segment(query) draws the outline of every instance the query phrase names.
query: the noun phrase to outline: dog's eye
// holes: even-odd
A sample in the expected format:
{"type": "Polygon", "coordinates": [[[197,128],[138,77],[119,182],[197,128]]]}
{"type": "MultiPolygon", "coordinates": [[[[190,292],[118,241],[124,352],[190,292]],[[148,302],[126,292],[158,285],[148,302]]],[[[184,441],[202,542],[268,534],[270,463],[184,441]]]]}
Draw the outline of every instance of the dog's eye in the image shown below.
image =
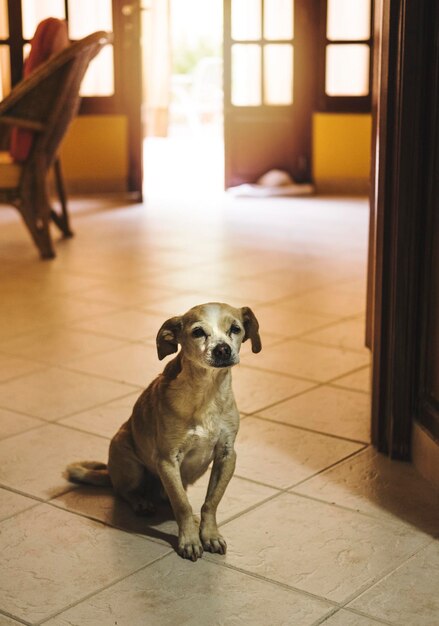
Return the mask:
{"type": "Polygon", "coordinates": [[[198,338],[202,337],[206,335],[205,331],[201,327],[197,327],[192,330],[192,335],[194,338],[198,338]]]}
{"type": "Polygon", "coordinates": [[[230,329],[230,333],[235,334],[239,334],[241,332],[241,328],[238,325],[234,324],[233,324],[230,329]]]}

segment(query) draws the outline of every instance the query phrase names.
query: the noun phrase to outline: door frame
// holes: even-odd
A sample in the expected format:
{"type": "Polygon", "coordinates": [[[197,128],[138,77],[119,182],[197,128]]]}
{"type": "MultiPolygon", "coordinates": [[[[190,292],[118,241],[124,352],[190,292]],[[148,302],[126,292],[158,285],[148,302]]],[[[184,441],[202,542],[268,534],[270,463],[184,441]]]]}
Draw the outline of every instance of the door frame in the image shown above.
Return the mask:
{"type": "Polygon", "coordinates": [[[425,278],[431,246],[431,233],[426,230],[436,207],[432,189],[438,122],[436,113],[438,81],[434,79],[439,68],[438,55],[433,48],[439,13],[433,3],[420,3],[416,0],[377,0],[375,6],[376,27],[375,66],[375,87],[373,101],[374,135],[368,294],[368,335],[372,350],[372,441],[379,450],[393,458],[409,460],[411,455],[411,436],[414,419],[419,417],[420,407],[425,399],[425,377],[426,341],[421,336],[428,303],[425,278]]]}

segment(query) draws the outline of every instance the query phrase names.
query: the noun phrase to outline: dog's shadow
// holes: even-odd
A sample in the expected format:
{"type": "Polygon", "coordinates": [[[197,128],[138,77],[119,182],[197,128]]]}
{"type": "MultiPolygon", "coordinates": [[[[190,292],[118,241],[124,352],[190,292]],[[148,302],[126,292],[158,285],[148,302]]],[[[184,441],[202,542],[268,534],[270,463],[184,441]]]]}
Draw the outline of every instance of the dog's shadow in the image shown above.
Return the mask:
{"type": "Polygon", "coordinates": [[[160,501],[155,502],[156,512],[150,515],[136,515],[128,503],[118,497],[110,489],[88,486],[80,486],[65,493],[57,498],[58,503],[69,510],[123,531],[140,535],[169,544],[175,550],[177,546],[177,527],[171,507],[168,503],[160,501]]]}

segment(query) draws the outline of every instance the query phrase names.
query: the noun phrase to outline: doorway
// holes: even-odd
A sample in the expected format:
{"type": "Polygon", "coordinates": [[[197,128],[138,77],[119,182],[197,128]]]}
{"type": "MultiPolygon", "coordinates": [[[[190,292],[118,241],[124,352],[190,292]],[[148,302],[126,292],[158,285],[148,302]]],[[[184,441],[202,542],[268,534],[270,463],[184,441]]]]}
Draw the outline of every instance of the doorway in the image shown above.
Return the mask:
{"type": "Polygon", "coordinates": [[[144,153],[145,157],[145,188],[148,195],[181,194],[183,190],[219,192],[223,190],[224,169],[223,106],[223,0],[213,0],[207,3],[202,0],[170,0],[169,4],[165,3],[152,3],[148,11],[144,11],[143,33],[144,88],[143,101],[143,116],[145,123],[144,153]]]}

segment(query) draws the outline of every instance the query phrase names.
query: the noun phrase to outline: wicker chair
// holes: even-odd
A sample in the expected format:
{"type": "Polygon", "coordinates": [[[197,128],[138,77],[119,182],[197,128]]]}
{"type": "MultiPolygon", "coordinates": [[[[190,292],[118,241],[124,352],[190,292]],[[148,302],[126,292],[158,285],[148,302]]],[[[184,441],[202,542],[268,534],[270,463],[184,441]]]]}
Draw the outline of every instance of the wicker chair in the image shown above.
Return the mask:
{"type": "Polygon", "coordinates": [[[59,146],[71,121],[77,112],[80,100],[79,93],[80,84],[90,61],[110,40],[111,34],[100,31],[74,43],[42,64],[27,78],[18,83],[8,96],[0,104],[0,145],[5,145],[5,137],[13,127],[32,130],[35,134],[30,154],[26,161],[19,163],[14,162],[8,153],[0,153],[0,201],[12,204],[18,209],[42,257],[47,259],[55,257],[50,234],[50,219],[54,221],[65,237],[72,237],[66,205],[60,215],[51,208],[48,189],[48,173],[56,158],[59,146]]]}

